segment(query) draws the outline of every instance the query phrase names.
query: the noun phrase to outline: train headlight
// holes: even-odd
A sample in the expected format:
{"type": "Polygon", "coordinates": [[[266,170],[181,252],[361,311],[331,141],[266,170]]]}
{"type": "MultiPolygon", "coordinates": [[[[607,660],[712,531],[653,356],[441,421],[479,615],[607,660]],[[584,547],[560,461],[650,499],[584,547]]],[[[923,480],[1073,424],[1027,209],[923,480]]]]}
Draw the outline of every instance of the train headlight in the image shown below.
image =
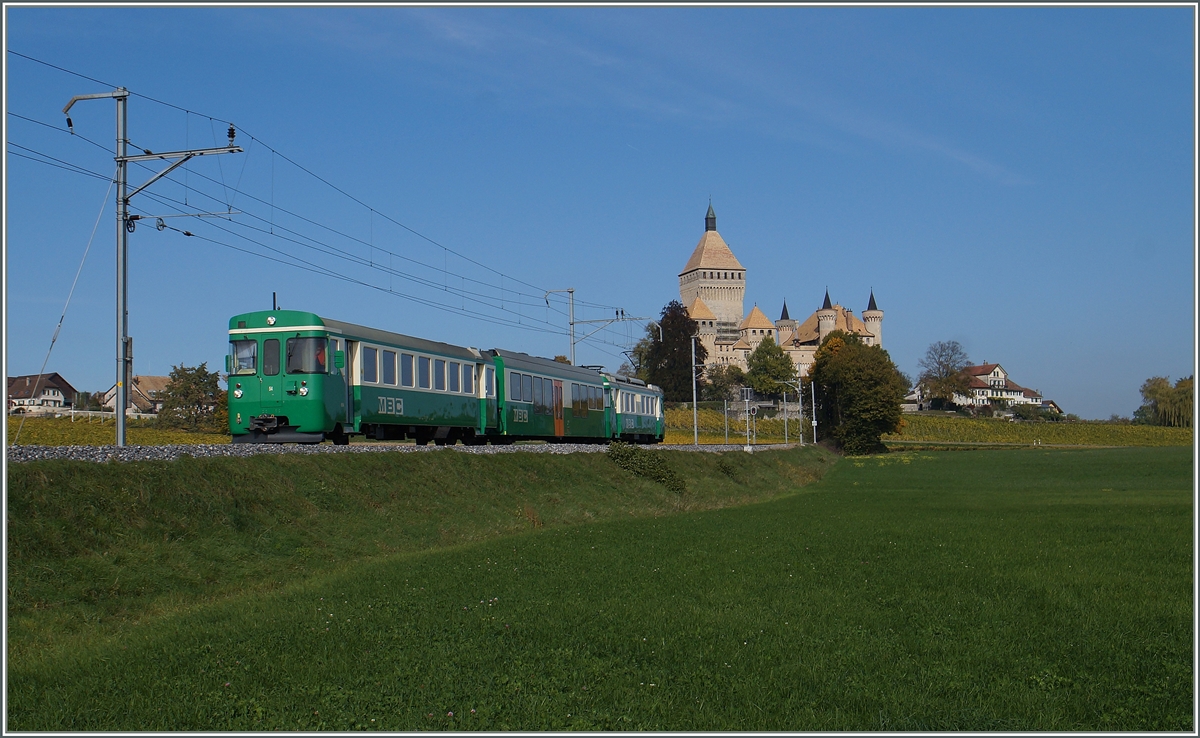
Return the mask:
{"type": "Polygon", "coordinates": [[[308,394],[309,388],[305,387],[301,387],[299,390],[299,394],[302,396],[306,396],[308,394]]]}
{"type": "Polygon", "coordinates": [[[239,398],[240,399],[243,395],[243,390],[239,389],[235,389],[234,393],[233,393],[235,398],[239,398]]]}

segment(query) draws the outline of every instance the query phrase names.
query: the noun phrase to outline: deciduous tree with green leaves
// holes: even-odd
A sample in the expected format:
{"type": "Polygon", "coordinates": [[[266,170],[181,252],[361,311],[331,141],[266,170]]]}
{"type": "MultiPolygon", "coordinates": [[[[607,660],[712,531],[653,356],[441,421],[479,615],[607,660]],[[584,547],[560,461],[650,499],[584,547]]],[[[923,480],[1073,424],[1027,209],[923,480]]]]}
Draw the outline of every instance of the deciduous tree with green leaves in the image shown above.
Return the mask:
{"type": "Polygon", "coordinates": [[[817,415],[821,438],[832,438],[843,451],[849,454],[866,454],[887,451],[881,440],[882,434],[898,432],[902,426],[901,406],[907,385],[886,351],[880,347],[865,345],[858,336],[839,330],[830,333],[815,353],[811,377],[817,388],[817,415]]]}
{"type": "Polygon", "coordinates": [[[1191,427],[1193,423],[1194,391],[1192,375],[1180,379],[1172,386],[1168,377],[1152,377],[1145,381],[1140,389],[1143,399],[1143,404],[1134,414],[1135,422],[1142,424],[1176,427],[1191,427]]]}
{"type": "Polygon", "coordinates": [[[701,342],[696,341],[695,363],[702,368],[694,368],[692,364],[692,337],[698,333],[698,324],[688,316],[686,309],[678,300],[672,300],[663,309],[657,327],[651,326],[648,330],[650,342],[639,368],[639,377],[662,388],[666,400],[672,402],[692,401],[693,376],[696,376],[698,391],[703,389],[702,367],[708,353],[701,342]]]}
{"type": "Polygon", "coordinates": [[[210,372],[205,362],[196,367],[175,366],[170,373],[170,379],[162,393],[164,402],[157,421],[163,426],[188,430],[227,431],[228,417],[225,391],[219,387],[220,372],[210,372]]]}
{"type": "Polygon", "coordinates": [[[797,376],[795,366],[781,347],[777,345],[771,337],[767,335],[747,358],[748,371],[746,373],[746,381],[758,394],[774,398],[779,397],[791,387],[797,376]]]}
{"type": "Polygon", "coordinates": [[[714,365],[708,367],[705,372],[707,382],[704,389],[703,399],[711,401],[738,400],[738,389],[745,384],[745,374],[737,365],[714,365]]]}

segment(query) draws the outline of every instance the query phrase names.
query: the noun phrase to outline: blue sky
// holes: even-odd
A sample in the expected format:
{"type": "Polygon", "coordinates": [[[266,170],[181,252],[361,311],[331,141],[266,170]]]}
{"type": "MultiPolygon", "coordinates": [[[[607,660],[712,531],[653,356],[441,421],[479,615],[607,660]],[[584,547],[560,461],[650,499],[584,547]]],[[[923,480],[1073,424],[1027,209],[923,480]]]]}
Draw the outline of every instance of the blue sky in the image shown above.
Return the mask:
{"type": "MultiPolygon", "coordinates": [[[[1132,414],[1146,377],[1191,375],[1195,358],[1194,19],[1191,7],[357,8],[27,8],[6,6],[6,48],[95,79],[96,83],[6,52],[6,369],[10,376],[39,370],[98,215],[98,229],[48,367],[86,391],[110,388],[115,377],[114,210],[106,179],[113,173],[114,102],[88,100],[71,110],[76,136],[65,134],[61,109],[73,95],[129,88],[129,139],[154,152],[222,145],[230,120],[246,153],[201,159],[133,199],[138,213],[236,212],[225,218],[172,218],[162,233],[145,220],[130,239],[130,325],[137,373],[166,374],[176,364],[223,367],[229,316],[270,306],[272,290],[283,307],[454,343],[551,355],[568,352],[565,296],[545,291],[575,288],[577,321],[657,314],[678,292],[677,276],[699,239],[710,196],[721,233],[747,270],[747,301],[776,319],[785,298],[793,318],[817,309],[825,293],[860,314],[872,289],[884,314],[884,344],[899,367],[912,376],[931,342],[957,339],[975,362],[1000,362],[1014,379],[1087,419],[1132,414]],[[48,157],[99,174],[97,178],[47,165],[48,157]]],[[[577,362],[617,368],[643,324],[612,324],[577,346],[577,362]]],[[[139,186],[153,171],[131,167],[130,182],[139,186]]]]}

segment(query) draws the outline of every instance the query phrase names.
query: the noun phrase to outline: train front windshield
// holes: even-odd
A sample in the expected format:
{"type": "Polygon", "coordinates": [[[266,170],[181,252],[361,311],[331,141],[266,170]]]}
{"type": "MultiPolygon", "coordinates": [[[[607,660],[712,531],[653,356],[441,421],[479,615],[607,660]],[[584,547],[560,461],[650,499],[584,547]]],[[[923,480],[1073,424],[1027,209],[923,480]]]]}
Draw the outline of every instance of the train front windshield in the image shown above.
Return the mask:
{"type": "Polygon", "coordinates": [[[253,340],[238,340],[230,342],[230,353],[234,358],[232,370],[235,375],[255,374],[257,369],[257,342],[253,340]]]}
{"type": "Polygon", "coordinates": [[[287,340],[286,347],[287,356],[286,369],[287,374],[319,374],[325,372],[326,352],[326,339],[322,337],[309,337],[305,338],[291,338],[287,340]]]}

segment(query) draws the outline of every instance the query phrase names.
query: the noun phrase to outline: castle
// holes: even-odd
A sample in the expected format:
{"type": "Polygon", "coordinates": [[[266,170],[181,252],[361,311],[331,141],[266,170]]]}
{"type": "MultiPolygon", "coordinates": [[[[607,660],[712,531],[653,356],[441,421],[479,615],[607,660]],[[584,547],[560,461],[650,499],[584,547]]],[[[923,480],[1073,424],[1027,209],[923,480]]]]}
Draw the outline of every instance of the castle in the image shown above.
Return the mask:
{"type": "Polygon", "coordinates": [[[780,318],[773,323],[756,304],[748,315],[744,314],[746,271],[717,231],[715,213],[710,203],[705,219],[705,231],[679,277],[681,302],[686,308],[689,316],[699,324],[699,340],[707,350],[707,366],[735,364],[745,371],[748,357],[767,336],[784,349],[801,376],[806,376],[813,362],[813,355],[822,340],[832,331],[841,330],[859,335],[867,345],[882,345],[883,311],[878,309],[872,290],[867,308],[860,319],[849,309],[831,302],[827,289],[822,306],[802,322],[790,318],[785,300],[780,318]]]}

